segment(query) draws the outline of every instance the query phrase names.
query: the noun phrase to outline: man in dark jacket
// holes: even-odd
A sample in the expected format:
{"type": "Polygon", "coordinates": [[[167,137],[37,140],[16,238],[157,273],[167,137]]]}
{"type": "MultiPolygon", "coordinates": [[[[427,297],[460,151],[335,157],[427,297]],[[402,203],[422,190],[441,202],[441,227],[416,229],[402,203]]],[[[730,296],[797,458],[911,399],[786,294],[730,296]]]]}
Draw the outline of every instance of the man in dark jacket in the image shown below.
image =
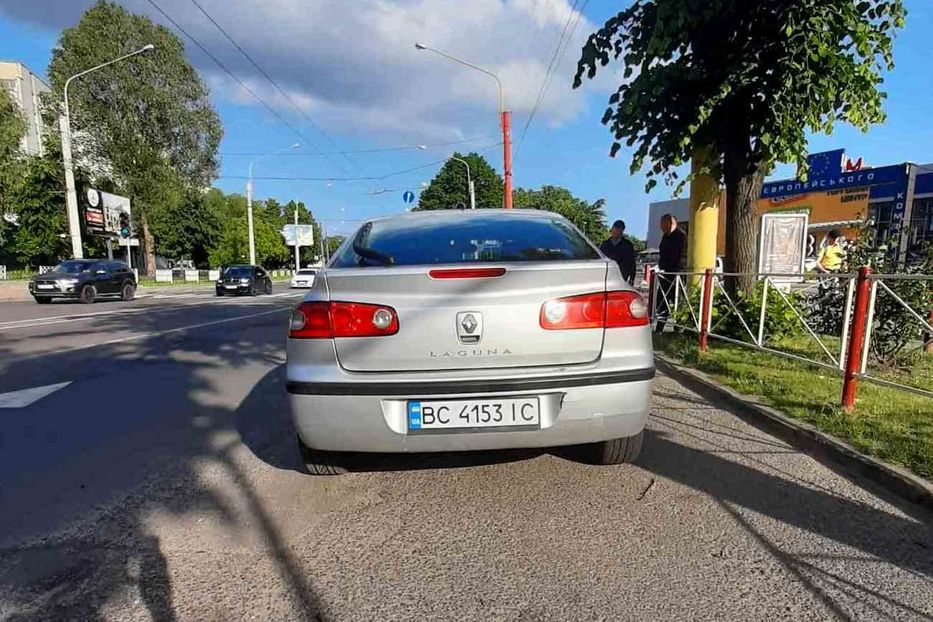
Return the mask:
{"type": "Polygon", "coordinates": [[[671,276],[666,276],[662,273],[674,273],[683,271],[686,246],[686,235],[678,226],[676,218],[671,214],[666,214],[661,217],[660,224],[663,234],[659,247],[659,263],[658,267],[662,274],[658,278],[658,286],[659,290],[656,303],[657,317],[655,331],[662,334],[666,321],[670,315],[670,306],[676,293],[674,289],[677,277],[671,276]]]}
{"type": "Polygon", "coordinates": [[[629,240],[624,237],[625,225],[624,221],[620,220],[615,220],[610,231],[610,237],[600,245],[600,251],[618,264],[623,277],[629,284],[634,283],[636,254],[633,244],[629,240]]]}

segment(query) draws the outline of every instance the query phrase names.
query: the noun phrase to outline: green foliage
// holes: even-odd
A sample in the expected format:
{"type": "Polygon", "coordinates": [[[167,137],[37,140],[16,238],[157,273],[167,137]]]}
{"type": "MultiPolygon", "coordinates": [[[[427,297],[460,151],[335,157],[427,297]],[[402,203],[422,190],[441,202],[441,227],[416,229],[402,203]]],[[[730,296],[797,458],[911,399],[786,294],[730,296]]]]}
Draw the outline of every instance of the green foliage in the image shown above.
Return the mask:
{"type": "Polygon", "coordinates": [[[11,227],[2,216],[14,211],[13,196],[14,189],[22,175],[21,156],[19,151],[21,139],[26,130],[26,124],[20,109],[6,90],[0,87],[0,246],[3,245],[11,227]]]}
{"type": "MultiPolygon", "coordinates": [[[[782,2],[739,2],[735,0],[636,0],[630,7],[609,19],[601,29],[590,35],[579,60],[573,86],[578,87],[584,74],[590,79],[613,59],[624,64],[623,83],[611,97],[603,119],[616,139],[610,152],[614,156],[624,143],[635,148],[631,164],[633,174],[648,164],[649,186],[662,174],[670,183],[677,179],[676,169],[691,159],[695,148],[712,146],[718,156],[738,152],[751,166],[747,169],[770,171],[776,162],[787,161],[806,167],[806,132],[831,132],[836,121],[845,121],[861,129],[884,120],[881,72],[893,69],[893,36],[904,25],[905,11],[902,0],[786,0],[782,2]]],[[[721,178],[723,168],[714,165],[709,172],[721,178]]]]}
{"type": "Polygon", "coordinates": [[[11,196],[14,213],[18,216],[18,224],[10,229],[6,250],[21,265],[34,266],[55,264],[59,259],[70,256],[70,240],[62,237],[68,230],[63,194],[64,174],[60,162],[47,157],[41,158],[36,157],[25,160],[21,169],[22,177],[13,190],[11,196]]]}
{"type": "Polygon", "coordinates": [[[131,13],[115,3],[101,0],[84,14],[76,26],[64,30],[53,53],[48,73],[56,99],[62,95],[66,79],[79,72],[151,44],[156,45],[154,50],[102,69],[72,82],[69,92],[73,131],[82,133],[81,140],[76,142],[76,151],[90,158],[110,163],[118,179],[146,176],[147,168],[164,157],[171,168],[187,183],[204,186],[214,178],[218,166],[216,153],[222,134],[220,120],[210,102],[208,89],[186,58],[182,41],[168,29],[152,22],[148,17],[131,13]]]}
{"type": "Polygon", "coordinates": [[[213,210],[207,195],[193,191],[187,191],[181,201],[170,202],[164,210],[158,211],[151,224],[160,255],[175,259],[191,259],[198,268],[210,268],[209,257],[210,250],[219,243],[223,228],[220,214],[213,210]]]}
{"type": "Polygon", "coordinates": [[[79,139],[74,141],[75,161],[89,163],[92,169],[109,171],[117,192],[130,198],[142,240],[147,274],[154,274],[154,227],[149,227],[149,220],[163,222],[179,208],[187,190],[206,187],[217,174],[217,150],[222,134],[221,122],[211,104],[207,87],[185,57],[183,44],[171,31],[152,22],[148,17],[131,13],[116,3],[102,0],[87,11],[75,27],[63,30],[53,54],[48,72],[55,102],[62,100],[66,79],[80,72],[151,44],[155,49],[96,71],[71,82],[69,92],[72,130],[79,139]]]}
{"type": "Polygon", "coordinates": [[[327,238],[326,244],[328,256],[329,256],[336,252],[340,245],[345,241],[346,237],[338,235],[336,236],[331,236],[327,238]]]}
{"type": "MultiPolygon", "coordinates": [[[[647,246],[646,241],[635,237],[629,234],[624,234],[622,235],[632,243],[636,253],[646,250],[647,246]]],[[[606,235],[608,238],[608,231],[606,235]]]]}
{"type": "Polygon", "coordinates": [[[0,89],[0,164],[4,164],[15,158],[18,154],[22,138],[27,129],[26,122],[21,111],[6,89],[0,89]]]}
{"type": "MultiPolygon", "coordinates": [[[[746,296],[741,294],[731,299],[740,313],[735,312],[726,297],[716,287],[711,312],[711,332],[735,339],[750,342],[754,341],[742,322],[742,318],[756,336],[760,319],[763,294],[763,281],[759,281],[750,295],[746,296]]],[[[764,338],[766,342],[774,343],[791,336],[802,335],[805,331],[802,324],[796,315],[778,293],[771,287],[768,295],[765,316],[764,338]]],[[[677,324],[687,326],[696,326],[696,321],[682,298],[674,317],[677,324]]],[[[689,301],[696,318],[700,319],[700,299],[701,289],[699,285],[688,288],[689,301]]],[[[801,311],[801,297],[792,292],[785,292],[784,295],[797,310],[801,311]]]]}
{"type": "MultiPolygon", "coordinates": [[[[466,208],[470,207],[466,168],[462,163],[449,158],[445,164],[421,193],[416,210],[456,209],[460,205],[466,208]]],[[[456,152],[452,155],[468,162],[475,189],[476,208],[500,208],[503,203],[503,180],[481,155],[474,153],[464,155],[456,152]]]]}
{"type": "MultiPolygon", "coordinates": [[[[887,366],[897,364],[910,357],[909,346],[920,341],[924,332],[920,323],[912,313],[879,286],[876,300],[871,338],[870,353],[875,361],[887,366]]],[[[876,250],[872,242],[872,232],[866,227],[848,250],[849,266],[870,266],[875,274],[889,274],[900,273],[933,275],[933,247],[929,248],[925,257],[901,270],[893,252],[886,252],[886,248],[897,248],[893,239],[885,249],[876,250]]],[[[883,280],[885,284],[912,309],[922,317],[928,318],[933,305],[933,280],[883,280]]]]}
{"type": "Polygon", "coordinates": [[[882,73],[893,68],[893,37],[905,20],[903,0],[790,0],[773,1],[705,0],[638,0],[611,18],[584,44],[574,80],[574,88],[615,59],[623,64],[622,83],[611,96],[602,120],[615,138],[609,153],[614,157],[624,144],[633,150],[630,168],[633,174],[646,168],[648,191],[662,178],[679,193],[690,178],[706,174],[726,187],[726,271],[746,275],[727,279],[726,288],[750,292],[754,284],[755,259],[756,203],[765,176],[779,162],[794,162],[805,172],[808,132],[831,132],[836,121],[845,121],[863,130],[886,119],[883,110],[882,73]],[[679,180],[677,170],[692,160],[691,176],[679,180]]]}
{"type": "Polygon", "coordinates": [[[573,196],[570,191],[562,187],[545,185],[539,190],[517,189],[513,191],[513,207],[521,209],[537,209],[553,212],[561,215],[568,219],[593,241],[598,244],[606,237],[606,229],[604,209],[605,199],[599,199],[592,204],[573,196]]]}
{"type": "MultiPolygon", "coordinates": [[[[249,259],[247,217],[239,217],[227,221],[224,225],[217,243],[209,252],[210,266],[223,266],[240,263],[248,263],[249,259]]],[[[279,266],[288,262],[290,257],[290,249],[284,244],[284,240],[275,223],[254,213],[254,224],[256,259],[258,264],[267,267],[279,266]]]]}

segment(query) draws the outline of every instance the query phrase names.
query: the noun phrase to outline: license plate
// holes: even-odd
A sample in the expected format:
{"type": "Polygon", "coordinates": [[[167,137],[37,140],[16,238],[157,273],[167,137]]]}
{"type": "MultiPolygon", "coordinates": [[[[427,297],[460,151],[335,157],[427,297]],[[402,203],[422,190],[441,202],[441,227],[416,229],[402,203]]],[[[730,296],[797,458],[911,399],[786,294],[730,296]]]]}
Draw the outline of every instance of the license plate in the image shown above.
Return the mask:
{"type": "Polygon", "coordinates": [[[470,400],[410,400],[407,406],[409,431],[413,432],[514,427],[535,428],[540,427],[540,414],[539,399],[536,397],[526,398],[486,399],[470,400]]]}
{"type": "Polygon", "coordinates": [[[227,289],[237,289],[237,286],[235,285],[225,285],[224,287],[227,289]]]}
{"type": "Polygon", "coordinates": [[[51,284],[38,284],[36,289],[47,290],[51,290],[55,288],[55,286],[51,284]]]}

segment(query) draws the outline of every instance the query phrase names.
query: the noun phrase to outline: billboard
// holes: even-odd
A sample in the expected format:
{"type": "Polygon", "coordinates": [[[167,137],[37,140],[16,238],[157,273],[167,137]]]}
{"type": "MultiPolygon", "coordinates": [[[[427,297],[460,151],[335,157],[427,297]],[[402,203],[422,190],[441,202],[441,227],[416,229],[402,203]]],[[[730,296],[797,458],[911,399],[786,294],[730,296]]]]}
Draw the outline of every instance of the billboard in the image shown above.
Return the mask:
{"type": "Polygon", "coordinates": [[[85,227],[89,233],[105,235],[118,235],[120,230],[119,221],[121,213],[131,214],[130,200],[128,198],[89,188],[86,193],[85,200],[85,227]]]}
{"type": "Polygon", "coordinates": [[[314,244],[313,225],[308,224],[300,225],[289,224],[284,226],[281,232],[285,240],[286,246],[295,246],[297,241],[297,246],[310,246],[314,244]]]}

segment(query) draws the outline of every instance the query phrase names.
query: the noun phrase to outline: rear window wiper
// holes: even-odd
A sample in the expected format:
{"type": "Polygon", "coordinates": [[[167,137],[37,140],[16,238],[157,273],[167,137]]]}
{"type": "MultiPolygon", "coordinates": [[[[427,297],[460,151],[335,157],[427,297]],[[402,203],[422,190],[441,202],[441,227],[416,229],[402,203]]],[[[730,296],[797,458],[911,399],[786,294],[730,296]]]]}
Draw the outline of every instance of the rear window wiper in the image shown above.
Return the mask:
{"type": "Polygon", "coordinates": [[[378,251],[363,245],[362,242],[363,238],[367,236],[373,223],[367,223],[359,232],[355,237],[352,244],[352,249],[359,257],[377,262],[382,265],[393,265],[396,261],[392,255],[378,251]]]}

